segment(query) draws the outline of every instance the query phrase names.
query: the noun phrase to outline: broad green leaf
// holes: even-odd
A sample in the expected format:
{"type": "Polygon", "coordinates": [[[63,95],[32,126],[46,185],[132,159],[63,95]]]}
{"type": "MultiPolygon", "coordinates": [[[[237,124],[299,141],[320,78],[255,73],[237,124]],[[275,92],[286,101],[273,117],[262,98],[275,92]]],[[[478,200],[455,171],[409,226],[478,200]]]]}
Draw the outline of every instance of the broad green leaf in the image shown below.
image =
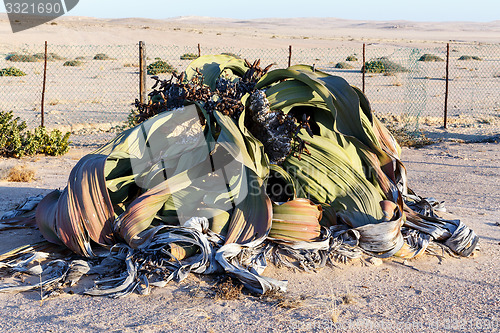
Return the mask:
{"type": "Polygon", "coordinates": [[[270,199],[266,194],[264,185],[261,179],[251,170],[247,168],[247,182],[248,186],[247,191],[241,192],[238,195],[244,195],[244,198],[237,198],[238,204],[235,205],[230,221],[225,244],[234,243],[243,244],[248,243],[268,235],[271,227],[272,211],[272,205],[270,199]]]}
{"type": "Polygon", "coordinates": [[[106,155],[91,154],[82,158],[73,169],[70,175],[67,187],[59,196],[55,191],[44,199],[40,209],[37,213],[37,224],[49,240],[58,243],[62,243],[75,252],[84,256],[93,256],[91,245],[91,240],[98,244],[105,246],[114,244],[113,226],[114,214],[111,201],[105,185],[104,168],[106,155]],[[57,236],[58,240],[53,237],[57,236]]]}
{"type": "Polygon", "coordinates": [[[267,159],[262,151],[262,145],[253,136],[245,135],[241,132],[237,124],[230,117],[222,115],[220,112],[214,111],[214,117],[221,128],[221,132],[216,141],[220,144],[236,158],[236,160],[240,162],[253,171],[261,178],[265,178],[268,173],[268,164],[267,159]]]}
{"type": "Polygon", "coordinates": [[[243,60],[227,55],[204,55],[192,61],[185,70],[187,80],[191,80],[198,75],[197,70],[199,70],[203,75],[203,83],[209,86],[211,90],[215,90],[215,85],[218,78],[228,69],[230,77],[232,72],[239,76],[243,76],[248,68],[243,60]]]}
{"type": "Polygon", "coordinates": [[[364,176],[358,155],[352,150],[351,155],[336,142],[330,139],[317,136],[309,138],[301,134],[302,138],[311,144],[307,146],[311,154],[303,153],[300,160],[295,155],[290,155],[283,164],[284,169],[293,177],[297,178],[299,182],[297,193],[298,197],[311,198],[314,202],[330,204],[337,212],[346,211],[357,212],[356,225],[371,224],[382,218],[382,212],[378,203],[384,199],[379,192],[364,176]]]}

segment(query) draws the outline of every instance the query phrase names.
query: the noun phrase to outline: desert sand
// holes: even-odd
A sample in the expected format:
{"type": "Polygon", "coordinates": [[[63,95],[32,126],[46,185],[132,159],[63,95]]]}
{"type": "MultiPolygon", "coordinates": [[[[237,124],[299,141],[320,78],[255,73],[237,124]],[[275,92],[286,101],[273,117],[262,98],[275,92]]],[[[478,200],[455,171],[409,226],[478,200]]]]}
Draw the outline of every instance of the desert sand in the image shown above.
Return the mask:
{"type": "MultiPolygon", "coordinates": [[[[439,143],[419,149],[404,149],[402,157],[408,171],[410,186],[420,195],[444,200],[448,209],[447,218],[459,218],[480,236],[480,249],[471,258],[460,258],[425,255],[415,260],[387,259],[380,265],[374,265],[365,260],[326,268],[316,273],[295,272],[270,266],[263,274],[290,282],[285,298],[261,298],[245,293],[237,300],[215,300],[211,290],[216,278],[193,275],[180,284],[172,283],[148,296],[132,295],[123,299],[98,298],[80,295],[81,289],[41,302],[37,292],[12,295],[0,294],[0,332],[148,332],[190,331],[213,332],[226,331],[287,332],[332,331],[443,332],[500,331],[499,273],[500,267],[500,156],[498,123],[483,133],[483,128],[451,127],[447,130],[440,129],[438,123],[429,123],[430,136],[445,139],[439,143]],[[477,143],[463,143],[470,139],[477,143]]],[[[305,47],[358,46],[364,42],[400,45],[442,45],[449,40],[491,42],[497,42],[500,31],[500,21],[488,23],[468,23],[362,22],[332,19],[274,19],[245,21],[190,17],[162,20],[131,19],[109,20],[67,17],[56,20],[57,25],[49,24],[13,35],[5,17],[0,17],[0,47],[7,49],[23,43],[40,43],[46,40],[63,44],[114,44],[135,43],[139,40],[157,44],[194,45],[201,42],[231,47],[285,47],[291,43],[305,47]]],[[[20,164],[36,169],[36,180],[29,183],[0,182],[0,215],[13,208],[27,196],[48,193],[51,189],[64,187],[71,169],[82,156],[112,137],[114,133],[103,132],[90,136],[75,135],[72,150],[66,156],[13,159],[0,158],[0,177],[8,168],[20,164]]],[[[42,240],[38,230],[13,230],[0,233],[0,253],[29,242],[42,240]]]]}
{"type": "Polygon", "coordinates": [[[365,42],[422,45],[445,43],[449,41],[468,42],[499,43],[500,21],[484,23],[470,22],[425,22],[391,21],[384,22],[347,20],[334,18],[311,18],[238,20],[204,17],[179,17],[162,20],[138,18],[110,19],[98,19],[87,17],[77,17],[65,16],[38,27],[13,34],[5,14],[0,14],[0,45],[44,43],[45,39],[53,43],[73,45],[91,44],[98,45],[128,44],[142,40],[148,43],[166,45],[191,45],[198,43],[209,45],[233,46],[250,48],[261,47],[287,47],[291,41],[298,46],[306,45],[310,47],[327,47],[339,42],[344,44],[365,42]]]}

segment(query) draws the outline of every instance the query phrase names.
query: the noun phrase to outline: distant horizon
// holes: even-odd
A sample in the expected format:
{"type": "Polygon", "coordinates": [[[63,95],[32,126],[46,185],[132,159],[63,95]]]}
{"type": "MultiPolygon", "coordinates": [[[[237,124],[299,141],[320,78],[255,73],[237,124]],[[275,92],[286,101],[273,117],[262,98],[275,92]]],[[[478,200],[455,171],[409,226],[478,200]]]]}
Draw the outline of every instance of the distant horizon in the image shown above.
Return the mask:
{"type": "MultiPolygon", "coordinates": [[[[254,0],[250,3],[232,4],[227,5],[227,1],[215,0],[208,2],[200,0],[191,0],[188,6],[180,6],[172,1],[142,0],[139,5],[136,1],[128,0],[82,0],[65,16],[80,16],[101,19],[114,19],[137,18],[165,20],[191,16],[213,18],[250,20],[272,18],[280,19],[293,18],[331,18],[361,21],[400,21],[423,22],[465,22],[488,23],[499,21],[500,2],[493,0],[476,0],[471,7],[470,2],[463,0],[444,0],[440,1],[430,0],[422,0],[418,3],[413,4],[392,0],[380,0],[376,2],[369,0],[359,0],[355,2],[335,3],[325,0],[310,0],[305,3],[297,0],[277,1],[254,0]]],[[[0,0],[0,13],[6,14],[4,2],[0,0]]]]}
{"type": "Polygon", "coordinates": [[[83,17],[101,19],[136,19],[167,20],[181,18],[190,18],[188,17],[197,18],[217,19],[234,20],[246,20],[250,21],[254,20],[277,19],[315,19],[313,18],[322,19],[331,19],[351,21],[360,21],[365,22],[369,21],[376,22],[383,22],[400,21],[422,23],[489,23],[500,22],[500,18],[495,20],[487,21],[456,20],[446,21],[424,21],[404,19],[368,19],[366,20],[350,18],[335,17],[323,16],[308,16],[286,17],[271,17],[247,18],[225,17],[212,16],[192,15],[185,15],[175,16],[160,18],[155,18],[135,16],[125,17],[97,17],[93,16],[73,15],[71,13],[64,16],[65,17],[83,17]]]}

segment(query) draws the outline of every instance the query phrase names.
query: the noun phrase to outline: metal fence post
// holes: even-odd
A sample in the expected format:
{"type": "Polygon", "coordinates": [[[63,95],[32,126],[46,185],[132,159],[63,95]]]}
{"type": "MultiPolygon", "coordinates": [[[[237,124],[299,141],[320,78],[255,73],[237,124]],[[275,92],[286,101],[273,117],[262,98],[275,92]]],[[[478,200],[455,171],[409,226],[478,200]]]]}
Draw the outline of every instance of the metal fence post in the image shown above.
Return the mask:
{"type": "Polygon", "coordinates": [[[140,102],[144,104],[147,100],[146,95],[146,75],[147,71],[146,64],[146,49],[145,44],[143,41],[139,41],[139,88],[140,102]]]}
{"type": "Polygon", "coordinates": [[[47,63],[47,41],[45,41],[44,61],[44,68],[43,81],[42,88],[41,107],[41,127],[44,127],[44,103],[45,97],[46,83],[47,63]]]}
{"type": "Polygon", "coordinates": [[[201,48],[199,42],[197,46],[198,50],[198,57],[201,57],[201,48]]]}
{"type": "Polygon", "coordinates": [[[447,47],[446,66],[445,92],[444,111],[444,124],[443,126],[446,130],[447,126],[447,113],[448,103],[449,83],[449,60],[450,52],[449,43],[447,43],[447,47]]]}
{"type": "Polygon", "coordinates": [[[362,92],[365,93],[365,59],[365,53],[366,45],[367,44],[363,43],[363,47],[362,56],[363,60],[361,61],[363,62],[362,69],[362,92]]]}
{"type": "Polygon", "coordinates": [[[289,45],[289,52],[288,63],[288,67],[292,66],[291,65],[292,51],[292,45],[289,45]]]}

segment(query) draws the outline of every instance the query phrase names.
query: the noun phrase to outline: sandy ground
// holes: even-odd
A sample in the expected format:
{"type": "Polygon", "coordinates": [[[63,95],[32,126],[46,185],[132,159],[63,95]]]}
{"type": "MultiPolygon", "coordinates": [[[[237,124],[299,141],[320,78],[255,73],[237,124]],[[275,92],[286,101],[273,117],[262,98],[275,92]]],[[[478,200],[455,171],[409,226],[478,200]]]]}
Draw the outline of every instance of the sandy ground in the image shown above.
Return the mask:
{"type": "Polygon", "coordinates": [[[42,43],[47,40],[69,45],[96,44],[101,45],[126,44],[143,40],[147,43],[167,45],[192,45],[193,36],[207,44],[217,44],[231,46],[258,47],[267,47],[288,46],[292,39],[297,46],[324,47],[335,41],[341,41],[346,45],[352,42],[362,43],[366,42],[407,43],[417,46],[454,41],[458,42],[471,41],[490,43],[497,43],[500,30],[500,21],[474,23],[476,22],[420,22],[398,21],[361,21],[332,18],[304,18],[284,19],[272,18],[249,20],[226,19],[205,17],[181,17],[159,20],[136,18],[110,19],[98,19],[87,17],[77,17],[65,16],[38,27],[20,32],[13,36],[5,14],[0,16],[0,33],[2,44],[42,43]],[[127,33],[115,33],[118,31],[127,33]]]}
{"type": "MultiPolygon", "coordinates": [[[[263,332],[286,331],[388,331],[441,332],[500,331],[499,291],[500,251],[500,151],[498,143],[461,143],[465,141],[480,141],[499,134],[498,108],[493,105],[489,119],[452,122],[447,130],[442,129],[439,119],[427,119],[421,125],[430,137],[446,139],[442,142],[420,149],[403,149],[403,159],[407,166],[411,186],[417,193],[447,201],[450,218],[460,218],[480,236],[481,251],[472,258],[458,259],[447,256],[444,260],[434,256],[427,256],[407,262],[391,258],[378,267],[361,261],[310,274],[269,267],[264,274],[289,281],[289,290],[284,300],[264,299],[245,294],[238,300],[213,300],[210,286],[215,283],[213,278],[193,276],[181,284],[172,283],[162,289],[156,289],[147,297],[133,295],[125,299],[95,298],[74,294],[66,294],[40,303],[37,292],[14,295],[0,295],[0,332],[81,332],[252,331],[263,332]]],[[[348,50],[359,49],[363,42],[390,47],[410,46],[423,47],[442,47],[448,40],[498,42],[500,21],[488,23],[459,23],[366,22],[331,19],[262,20],[244,21],[203,18],[179,18],[162,21],[139,19],[107,20],[65,17],[57,20],[57,25],[48,24],[13,35],[5,17],[0,16],[0,52],[7,52],[24,44],[40,44],[47,40],[56,44],[79,45],[99,45],[134,44],[140,39],[149,44],[191,46],[198,43],[236,48],[253,48],[257,49],[286,48],[291,44],[304,48],[338,47],[348,50]]],[[[0,158],[0,179],[11,166],[24,164],[36,170],[36,181],[29,183],[12,183],[0,180],[0,215],[30,195],[44,194],[55,188],[64,187],[70,170],[83,155],[111,137],[113,133],[100,132],[91,136],[77,135],[72,137],[74,148],[64,157],[36,157],[17,160],[0,158]]],[[[75,118],[91,119],[94,115],[80,115],[103,101],[91,96],[100,88],[94,84],[101,74],[105,85],[114,84],[106,75],[110,70],[123,76],[134,71],[130,68],[122,68],[124,61],[89,65],[104,73],[82,75],[81,105],[75,118]]],[[[34,230],[0,232],[0,252],[41,239],[39,232],[34,230]]],[[[48,108],[55,125],[66,125],[70,97],[49,95],[48,101],[55,100],[48,108]]],[[[396,89],[396,77],[381,77],[379,91],[367,96],[375,102],[384,96],[384,89],[396,89]]],[[[430,68],[428,84],[435,84],[442,75],[430,68]]],[[[63,91],[64,81],[59,76],[51,83],[63,91]]],[[[23,108],[36,112],[36,105],[30,105],[23,108]]],[[[465,90],[460,97],[467,100],[469,92],[465,90]]],[[[473,65],[460,65],[471,72],[473,65]]],[[[119,120],[119,114],[113,113],[113,121],[119,120]]],[[[75,69],[68,69],[76,76],[80,73],[75,69]]],[[[117,95],[119,101],[127,100],[117,95]]],[[[29,69],[35,75],[36,68],[29,69]]]]}
{"type": "MultiPolygon", "coordinates": [[[[0,294],[0,332],[64,332],[143,332],[192,331],[214,332],[223,331],[333,331],[423,331],[442,332],[483,331],[494,332],[500,329],[499,291],[500,251],[500,151],[498,143],[480,143],[466,144],[447,141],[420,149],[403,149],[403,156],[409,175],[411,187],[419,194],[446,200],[450,218],[460,218],[479,235],[481,251],[471,258],[456,259],[448,256],[444,259],[428,255],[406,262],[400,259],[388,259],[379,267],[360,261],[334,268],[328,267],[317,273],[311,274],[269,267],[264,274],[289,281],[289,290],[285,299],[263,299],[250,295],[243,295],[239,300],[214,300],[210,286],[215,283],[213,278],[192,276],[180,284],[172,283],[162,289],[155,289],[150,296],[131,295],[125,299],[94,298],[77,294],[66,294],[40,303],[38,292],[10,295],[0,294]]],[[[91,149],[78,147],[62,158],[38,157],[18,160],[0,159],[0,166],[25,164],[37,170],[36,181],[24,184],[0,181],[0,212],[10,209],[28,195],[45,193],[54,188],[63,187],[71,168],[83,154],[88,153],[91,149]]],[[[1,232],[0,253],[27,242],[41,240],[38,230],[1,232]]]]}

